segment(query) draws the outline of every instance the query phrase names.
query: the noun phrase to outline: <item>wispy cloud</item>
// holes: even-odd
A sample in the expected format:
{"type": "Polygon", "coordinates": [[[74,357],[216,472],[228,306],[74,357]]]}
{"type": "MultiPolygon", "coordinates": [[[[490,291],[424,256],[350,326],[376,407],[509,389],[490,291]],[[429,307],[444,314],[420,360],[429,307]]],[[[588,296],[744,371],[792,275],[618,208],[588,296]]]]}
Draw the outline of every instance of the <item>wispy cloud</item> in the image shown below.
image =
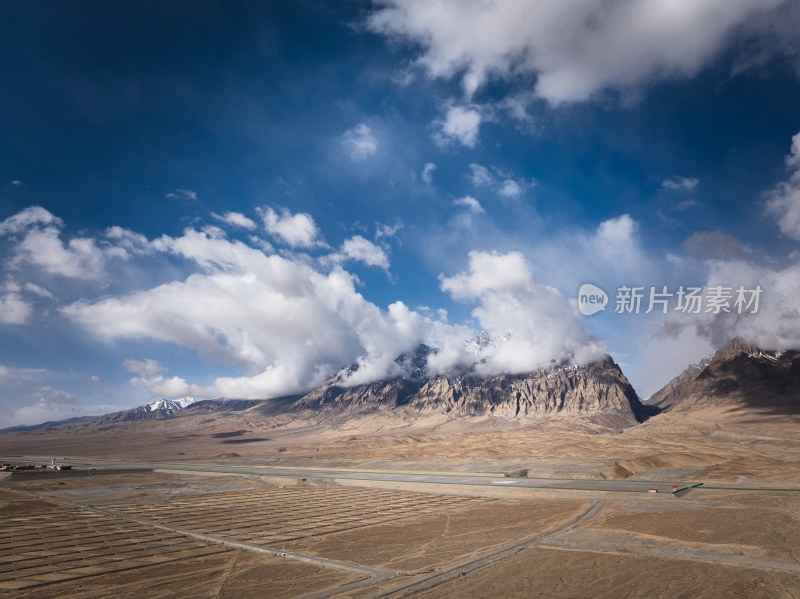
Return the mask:
{"type": "Polygon", "coordinates": [[[789,179],[780,183],[773,189],[767,193],[766,212],[777,219],[780,229],[784,234],[800,241],[800,132],[792,137],[791,153],[785,159],[787,167],[792,171],[789,179]]]}
{"type": "Polygon", "coordinates": [[[164,197],[171,199],[177,199],[192,202],[196,201],[198,197],[196,192],[186,189],[179,188],[171,192],[166,193],[164,197]]]}
{"type": "Polygon", "coordinates": [[[238,212],[226,212],[222,215],[212,212],[212,217],[227,224],[228,224],[243,228],[251,231],[256,229],[257,225],[254,221],[243,214],[238,212]]]}
{"type": "Polygon", "coordinates": [[[663,189],[675,191],[690,191],[696,188],[699,182],[697,178],[677,176],[663,180],[661,186],[663,189]]]}
{"type": "Polygon", "coordinates": [[[371,128],[364,123],[360,123],[343,134],[342,140],[342,144],[350,159],[357,162],[365,160],[375,154],[378,148],[378,141],[371,128]]]}
{"type": "Polygon", "coordinates": [[[435,163],[430,162],[425,164],[423,169],[421,173],[421,179],[427,184],[431,184],[433,180],[433,173],[437,166],[435,163]]]}
{"type": "Polygon", "coordinates": [[[457,206],[466,207],[471,213],[476,214],[480,214],[485,212],[484,208],[481,205],[474,197],[470,196],[463,196],[465,197],[458,198],[453,201],[453,204],[457,206]]]}

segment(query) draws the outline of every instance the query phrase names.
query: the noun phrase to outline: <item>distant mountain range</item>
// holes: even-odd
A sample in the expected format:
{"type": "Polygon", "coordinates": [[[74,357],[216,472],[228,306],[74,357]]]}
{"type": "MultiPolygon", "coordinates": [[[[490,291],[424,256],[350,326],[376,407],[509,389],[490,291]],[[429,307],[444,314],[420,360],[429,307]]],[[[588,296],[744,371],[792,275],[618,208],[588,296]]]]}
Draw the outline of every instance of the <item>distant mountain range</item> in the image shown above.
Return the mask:
{"type": "MultiPolygon", "coordinates": [[[[162,399],[131,409],[110,414],[8,429],[2,432],[107,426],[145,420],[160,420],[205,414],[213,418],[236,412],[245,412],[257,420],[271,419],[284,424],[296,420],[333,422],[368,416],[378,416],[406,423],[422,418],[433,418],[439,421],[492,417],[512,421],[524,421],[547,417],[579,417],[614,428],[631,426],[661,412],[684,412],[710,406],[753,407],[793,413],[800,413],[800,353],[792,351],[767,351],[733,340],[713,356],[689,367],[643,404],[619,367],[610,356],[585,366],[562,364],[521,374],[479,375],[471,368],[459,374],[429,376],[426,366],[428,356],[436,350],[423,345],[396,360],[406,374],[391,379],[358,385],[347,385],[345,377],[357,370],[354,366],[307,394],[267,400],[245,400],[227,399],[203,400],[187,397],[175,400],[162,399]]],[[[470,342],[478,352],[493,342],[488,336],[483,335],[470,342]]]]}

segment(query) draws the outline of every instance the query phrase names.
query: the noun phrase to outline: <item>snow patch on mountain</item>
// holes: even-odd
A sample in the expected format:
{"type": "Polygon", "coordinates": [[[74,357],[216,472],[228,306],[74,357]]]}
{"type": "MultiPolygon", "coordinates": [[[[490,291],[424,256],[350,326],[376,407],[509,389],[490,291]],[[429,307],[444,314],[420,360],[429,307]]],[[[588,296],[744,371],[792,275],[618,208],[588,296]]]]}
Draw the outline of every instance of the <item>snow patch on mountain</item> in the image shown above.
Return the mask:
{"type": "Polygon", "coordinates": [[[164,398],[148,403],[144,407],[147,411],[152,412],[159,411],[171,414],[177,412],[190,405],[198,401],[196,398],[187,396],[179,399],[168,399],[164,398]]]}

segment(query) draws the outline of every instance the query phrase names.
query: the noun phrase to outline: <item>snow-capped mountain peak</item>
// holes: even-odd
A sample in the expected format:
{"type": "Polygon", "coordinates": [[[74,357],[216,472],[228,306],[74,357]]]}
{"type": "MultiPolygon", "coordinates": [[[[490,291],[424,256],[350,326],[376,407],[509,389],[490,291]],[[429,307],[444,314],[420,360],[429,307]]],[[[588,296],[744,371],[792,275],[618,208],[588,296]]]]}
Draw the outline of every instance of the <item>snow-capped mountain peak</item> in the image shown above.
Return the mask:
{"type": "Polygon", "coordinates": [[[163,398],[149,403],[144,406],[146,410],[151,412],[160,411],[170,413],[176,412],[194,403],[199,400],[189,396],[178,399],[169,399],[163,398]]]}

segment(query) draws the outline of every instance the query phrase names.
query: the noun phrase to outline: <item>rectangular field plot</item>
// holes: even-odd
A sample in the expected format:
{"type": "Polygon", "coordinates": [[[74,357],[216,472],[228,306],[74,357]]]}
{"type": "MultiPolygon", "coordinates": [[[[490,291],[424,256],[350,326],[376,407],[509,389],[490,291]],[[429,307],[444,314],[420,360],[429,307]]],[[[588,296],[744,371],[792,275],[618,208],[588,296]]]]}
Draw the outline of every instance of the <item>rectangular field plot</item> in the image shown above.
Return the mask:
{"type": "Polygon", "coordinates": [[[118,572],[129,571],[150,566],[224,553],[231,551],[223,546],[205,544],[186,536],[47,501],[0,490],[0,503],[3,520],[0,530],[0,593],[118,572]]]}
{"type": "Polygon", "coordinates": [[[267,490],[256,489],[232,493],[215,493],[176,497],[159,504],[120,504],[104,506],[108,511],[179,528],[264,546],[268,546],[295,540],[365,527],[482,503],[490,500],[480,498],[430,495],[395,491],[315,488],[302,487],[267,490]]]}

